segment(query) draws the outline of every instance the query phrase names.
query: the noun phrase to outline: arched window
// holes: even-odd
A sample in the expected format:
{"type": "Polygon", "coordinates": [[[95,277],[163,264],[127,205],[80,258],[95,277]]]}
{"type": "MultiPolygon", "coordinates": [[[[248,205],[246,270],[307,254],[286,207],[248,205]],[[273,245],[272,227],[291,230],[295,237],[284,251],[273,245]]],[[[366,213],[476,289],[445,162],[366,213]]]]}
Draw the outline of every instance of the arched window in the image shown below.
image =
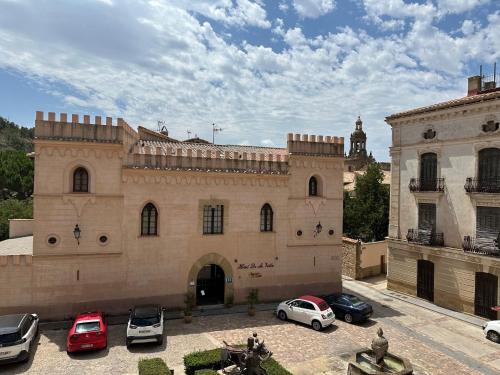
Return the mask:
{"type": "Polygon", "coordinates": [[[141,220],[141,235],[147,236],[148,235],[157,235],[157,224],[158,216],[156,207],[151,203],[147,203],[144,207],[142,211],[141,220]]]}
{"type": "Polygon", "coordinates": [[[316,178],[317,177],[312,176],[309,181],[309,196],[318,196],[318,182],[316,178]]]}
{"type": "Polygon", "coordinates": [[[88,192],[89,182],[88,173],[86,169],[82,167],[79,167],[74,171],[73,176],[73,192],[88,192]]]}
{"type": "Polygon", "coordinates": [[[272,232],[273,230],[273,211],[270,205],[266,203],[261,209],[260,216],[260,228],[261,232],[272,232]]]}

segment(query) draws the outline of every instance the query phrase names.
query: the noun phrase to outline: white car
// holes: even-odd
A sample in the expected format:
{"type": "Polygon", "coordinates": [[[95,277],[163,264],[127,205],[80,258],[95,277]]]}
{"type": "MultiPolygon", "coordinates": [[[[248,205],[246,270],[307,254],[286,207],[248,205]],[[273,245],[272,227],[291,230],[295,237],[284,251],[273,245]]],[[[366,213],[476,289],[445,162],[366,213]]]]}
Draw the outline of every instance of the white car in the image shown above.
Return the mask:
{"type": "Polygon", "coordinates": [[[13,315],[8,315],[0,316],[0,363],[27,362],[29,359],[33,343],[38,333],[39,317],[35,314],[17,314],[13,315]]]}
{"type": "Polygon", "coordinates": [[[158,305],[139,305],[130,310],[130,315],[127,327],[126,342],[127,348],[133,343],[157,342],[159,345],[163,345],[163,330],[164,326],[163,319],[163,309],[158,305]]]}
{"type": "Polygon", "coordinates": [[[332,310],[324,300],[318,297],[305,295],[298,298],[282,302],[278,306],[276,312],[278,319],[285,320],[289,319],[306,324],[311,325],[314,330],[318,331],[333,324],[335,320],[335,316],[332,310]]]}
{"type": "Polygon", "coordinates": [[[500,320],[495,320],[487,322],[483,326],[483,331],[486,337],[490,340],[497,343],[500,343],[500,320]]]}

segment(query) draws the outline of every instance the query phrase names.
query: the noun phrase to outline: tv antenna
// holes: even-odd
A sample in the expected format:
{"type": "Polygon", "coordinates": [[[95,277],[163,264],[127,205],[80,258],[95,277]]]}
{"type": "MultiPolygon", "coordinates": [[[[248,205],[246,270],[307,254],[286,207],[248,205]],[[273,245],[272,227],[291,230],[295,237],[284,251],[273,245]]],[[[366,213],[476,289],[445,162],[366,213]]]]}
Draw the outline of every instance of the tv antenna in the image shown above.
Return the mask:
{"type": "Polygon", "coordinates": [[[192,133],[188,128],[187,131],[188,139],[191,139],[191,133],[192,133]]]}
{"type": "Polygon", "coordinates": [[[224,129],[220,128],[217,128],[214,122],[212,125],[212,136],[213,134],[212,140],[212,144],[215,144],[214,139],[215,141],[215,134],[216,132],[220,132],[224,129]]]}

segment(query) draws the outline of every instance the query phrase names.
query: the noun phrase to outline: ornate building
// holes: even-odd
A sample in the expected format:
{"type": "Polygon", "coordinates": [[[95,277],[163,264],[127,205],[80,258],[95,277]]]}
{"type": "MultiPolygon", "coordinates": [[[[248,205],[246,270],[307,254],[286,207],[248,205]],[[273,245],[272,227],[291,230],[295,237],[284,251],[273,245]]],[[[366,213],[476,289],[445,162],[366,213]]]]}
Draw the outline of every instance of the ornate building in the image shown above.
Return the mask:
{"type": "Polygon", "coordinates": [[[232,297],[236,303],[244,303],[250,289],[258,287],[261,300],[280,300],[303,294],[319,294],[341,290],[343,168],[344,152],[343,138],[289,134],[286,148],[274,148],[220,145],[177,141],[164,134],[141,128],[136,131],[123,120],[97,117],[92,124],[89,116],[61,115],[37,113],[35,124],[35,165],[34,230],[30,248],[25,248],[30,238],[12,239],[0,249],[0,313],[36,311],[44,318],[63,318],[80,311],[100,309],[110,313],[125,313],[133,304],[155,302],[168,307],[181,307],[187,292],[194,292],[197,305],[223,303],[232,297]]]}
{"type": "Polygon", "coordinates": [[[350,135],[350,147],[349,154],[346,156],[344,165],[345,171],[352,172],[363,169],[366,165],[370,163],[375,161],[371,153],[368,155],[366,148],[367,142],[367,137],[362,127],[363,123],[359,115],[355,124],[355,128],[354,132],[350,135]]]}

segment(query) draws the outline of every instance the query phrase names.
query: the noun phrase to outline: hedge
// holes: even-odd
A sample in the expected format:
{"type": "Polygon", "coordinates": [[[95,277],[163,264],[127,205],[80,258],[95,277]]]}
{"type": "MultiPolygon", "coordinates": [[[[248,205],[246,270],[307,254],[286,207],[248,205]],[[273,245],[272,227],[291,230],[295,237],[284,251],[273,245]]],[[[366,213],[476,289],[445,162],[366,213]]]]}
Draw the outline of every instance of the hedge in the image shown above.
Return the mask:
{"type": "Polygon", "coordinates": [[[171,373],[165,362],[160,358],[152,358],[148,359],[143,359],[139,360],[138,367],[139,371],[139,375],[171,375],[171,373]]]}
{"type": "MultiPolygon", "coordinates": [[[[221,355],[221,348],[191,353],[184,356],[185,375],[201,375],[199,374],[208,375],[215,374],[215,372],[202,372],[199,370],[213,370],[213,371],[221,369],[221,363],[220,359],[221,355]]],[[[293,375],[279,364],[275,359],[271,358],[266,361],[262,365],[267,371],[268,375],[293,375]]]]}
{"type": "Polygon", "coordinates": [[[195,375],[218,375],[218,372],[216,370],[208,369],[203,369],[201,370],[197,370],[195,373],[195,375]]]}

